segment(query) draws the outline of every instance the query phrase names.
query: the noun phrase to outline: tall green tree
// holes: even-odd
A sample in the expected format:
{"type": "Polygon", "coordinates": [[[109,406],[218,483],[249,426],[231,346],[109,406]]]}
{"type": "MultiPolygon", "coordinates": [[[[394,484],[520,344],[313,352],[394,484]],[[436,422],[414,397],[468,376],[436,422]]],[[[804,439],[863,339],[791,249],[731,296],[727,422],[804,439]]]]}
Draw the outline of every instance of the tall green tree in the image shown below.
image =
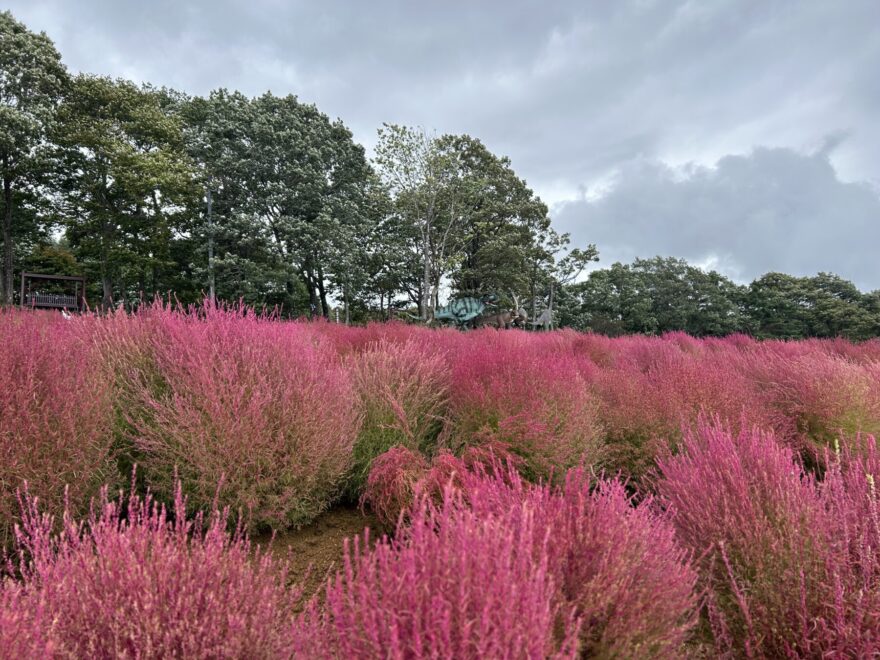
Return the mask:
{"type": "Polygon", "coordinates": [[[751,322],[751,329],[757,336],[765,338],[842,337],[857,340],[877,336],[880,331],[880,315],[875,305],[875,298],[868,294],[862,294],[853,283],[833,274],[821,273],[814,277],[796,277],[779,273],[769,273],[751,283],[746,301],[746,309],[751,322]]]}
{"type": "Polygon", "coordinates": [[[636,333],[652,334],[680,330],[697,336],[722,335],[742,330],[745,322],[742,312],[744,289],[713,270],[708,272],[692,266],[680,259],[656,257],[652,259],[637,259],[630,265],[615,263],[609,268],[591,272],[585,281],[572,285],[567,292],[568,320],[583,329],[591,329],[609,334],[636,333]]]}
{"type": "Polygon", "coordinates": [[[450,151],[441,149],[441,140],[423,130],[386,123],[378,132],[379,140],[376,149],[376,162],[383,180],[394,201],[395,209],[416,241],[412,247],[419,265],[418,294],[419,317],[426,321],[430,320],[437,305],[440,282],[449,269],[453,260],[455,239],[463,217],[456,211],[460,188],[455,177],[456,165],[450,151]]]}
{"type": "Polygon", "coordinates": [[[458,184],[457,208],[449,211],[459,216],[455,245],[460,252],[452,278],[454,288],[461,293],[478,294],[492,292],[505,294],[526,288],[530,253],[539,236],[551,229],[547,207],[512,169],[509,159],[495,156],[477,139],[465,136],[444,136],[439,142],[440,151],[448,153],[447,161],[456,167],[453,180],[458,184]]]}
{"type": "Polygon", "coordinates": [[[206,96],[182,99],[180,105],[188,153],[194,162],[201,199],[191,217],[189,232],[193,273],[207,296],[255,305],[277,306],[288,312],[302,307],[306,288],[297,285],[295,270],[279,254],[268,226],[253,212],[254,202],[251,198],[252,163],[260,154],[254,151],[251,133],[255,110],[252,100],[240,93],[219,89],[206,96]]]}
{"type": "MultiPolygon", "coordinates": [[[[328,317],[332,284],[341,282],[340,274],[346,263],[338,257],[355,250],[357,238],[369,220],[369,191],[374,179],[362,147],[354,142],[350,131],[339,121],[332,122],[313,105],[300,103],[295,96],[277,97],[269,93],[253,100],[253,116],[248,132],[252,156],[247,164],[247,193],[249,212],[268,228],[279,258],[291,267],[307,290],[310,310],[328,317]]],[[[292,290],[296,283],[291,277],[287,286],[292,290]]]]}
{"type": "Polygon", "coordinates": [[[0,202],[0,221],[2,225],[2,268],[0,274],[0,302],[12,304],[14,284],[13,276],[16,241],[39,229],[38,214],[24,208],[26,199],[33,198],[33,191],[42,183],[49,168],[47,156],[46,139],[67,82],[67,73],[52,41],[43,33],[32,33],[9,12],[0,12],[0,179],[2,183],[2,198],[0,202]]]}
{"type": "Polygon", "coordinates": [[[515,173],[508,159],[494,155],[478,140],[466,135],[429,136],[424,130],[386,124],[379,132],[376,161],[393,201],[394,211],[400,219],[403,232],[410,239],[411,272],[409,289],[418,302],[420,319],[430,320],[437,305],[441,286],[447,282],[456,294],[477,295],[492,292],[507,298],[509,294],[522,294],[530,288],[530,277],[539,269],[542,282],[547,279],[546,269],[555,265],[553,253],[547,251],[546,241],[552,232],[546,206],[515,173]]]}
{"type": "Polygon", "coordinates": [[[173,289],[186,279],[180,271],[182,264],[173,257],[174,245],[179,239],[188,214],[198,200],[192,163],[185,151],[181,122],[170,110],[167,94],[148,87],[139,87],[128,81],[80,74],[75,78],[68,96],[58,110],[58,124],[55,136],[64,172],[62,206],[71,247],[99,279],[102,307],[109,308],[117,298],[130,298],[173,289]]]}

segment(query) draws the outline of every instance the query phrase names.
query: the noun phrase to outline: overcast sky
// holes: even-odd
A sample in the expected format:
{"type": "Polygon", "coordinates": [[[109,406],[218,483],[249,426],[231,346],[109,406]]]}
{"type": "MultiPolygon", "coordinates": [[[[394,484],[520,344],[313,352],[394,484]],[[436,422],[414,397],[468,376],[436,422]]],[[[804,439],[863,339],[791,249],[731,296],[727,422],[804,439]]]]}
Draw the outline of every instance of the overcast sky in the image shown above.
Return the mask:
{"type": "Polygon", "coordinates": [[[689,1],[619,0],[416,2],[260,1],[6,0],[5,5],[31,28],[48,32],[72,70],[122,76],[200,94],[221,86],[249,93],[292,93],[343,120],[369,149],[381,122],[404,123],[442,132],[466,132],[483,140],[496,153],[510,156],[517,172],[549,203],[556,228],[571,232],[575,243],[597,242],[603,264],[658,254],[683,257],[744,281],[774,269],[800,275],[831,270],[851,279],[864,289],[880,288],[880,0],[693,0],[689,1]]]}

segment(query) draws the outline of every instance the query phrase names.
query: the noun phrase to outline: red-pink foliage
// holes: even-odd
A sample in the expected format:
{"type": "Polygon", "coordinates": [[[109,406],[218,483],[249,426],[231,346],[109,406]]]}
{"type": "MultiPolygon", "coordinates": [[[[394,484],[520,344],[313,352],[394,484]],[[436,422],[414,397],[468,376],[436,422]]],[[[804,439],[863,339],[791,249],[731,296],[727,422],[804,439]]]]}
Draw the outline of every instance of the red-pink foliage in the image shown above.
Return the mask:
{"type": "Polygon", "coordinates": [[[0,309],[0,468],[0,548],[11,543],[13,526],[18,510],[15,493],[27,480],[31,492],[40,496],[47,510],[59,515],[63,509],[64,485],[70,484],[69,499],[73,509],[85,510],[104,482],[116,482],[116,468],[113,453],[112,392],[101,363],[101,356],[90,339],[94,329],[94,319],[82,318],[65,321],[61,315],[0,309]]]}
{"type": "Polygon", "coordinates": [[[845,654],[864,658],[880,652],[880,533],[873,482],[880,469],[873,439],[867,440],[867,458],[850,452],[843,460],[828,458],[830,467],[822,484],[799,466],[791,449],[775,440],[772,434],[745,430],[735,436],[720,425],[702,423],[697,432],[685,436],[682,455],[661,460],[658,491],[669,508],[678,538],[698,556],[703,587],[708,591],[706,609],[718,651],[735,656],[772,657],[820,657],[845,654]]]}
{"type": "Polygon", "coordinates": [[[591,480],[583,468],[568,471],[561,488],[525,484],[515,471],[485,479],[469,479],[465,487],[468,503],[480,519],[501,515],[508,510],[531,510],[549,534],[548,565],[557,587],[560,602],[573,607],[581,622],[582,657],[681,657],[696,621],[697,597],[695,590],[697,575],[690,565],[686,553],[675,538],[673,528],[655,508],[649,497],[635,506],[618,480],[591,480]]]}
{"type": "Polygon", "coordinates": [[[737,429],[744,418],[748,424],[774,429],[780,421],[768,404],[766,393],[750,379],[746,370],[742,368],[739,350],[718,342],[705,343],[675,334],[662,339],[630,338],[623,339],[615,365],[603,370],[596,378],[596,387],[602,402],[601,415],[607,434],[608,444],[606,466],[611,472],[621,471],[628,477],[639,480],[653,467],[656,457],[680,440],[682,429],[694,428],[701,414],[711,413],[737,429]]]}
{"type": "Polygon", "coordinates": [[[482,653],[501,658],[519,633],[531,636],[533,646],[523,646],[525,657],[542,657],[548,653],[549,627],[555,625],[556,642],[577,635],[580,655],[594,657],[680,657],[695,621],[697,599],[694,589],[696,577],[670,526],[647,500],[634,507],[620,482],[613,481],[591,482],[582,468],[569,473],[562,489],[526,484],[513,468],[499,469],[497,462],[494,474],[468,471],[461,460],[450,457],[445,466],[455,478],[447,482],[438,502],[424,493],[408,521],[401,518],[394,541],[383,541],[373,554],[364,555],[356,548],[343,574],[327,587],[327,614],[313,610],[302,620],[306,638],[315,645],[331,640],[332,655],[371,656],[385,645],[392,657],[478,657],[482,653]],[[476,620],[482,628],[478,634],[459,621],[476,620]],[[505,612],[495,612],[505,598],[509,599],[505,612]]]}
{"type": "Polygon", "coordinates": [[[368,505],[385,529],[394,529],[420,497],[427,497],[439,503],[447,487],[463,488],[467,482],[477,476],[496,475],[506,476],[511,472],[522,468],[522,459],[506,451],[505,446],[488,444],[483,446],[467,447],[459,458],[446,450],[441,450],[429,463],[422,454],[401,446],[394,447],[377,458],[373,464],[360,502],[362,507],[368,505]]]}
{"type": "Polygon", "coordinates": [[[145,658],[282,657],[291,655],[291,615],[300,595],[286,587],[287,568],[267,554],[252,551],[247,540],[238,534],[231,536],[226,531],[226,514],[215,511],[208,521],[199,516],[187,523],[184,499],[178,490],[173,519],[149,498],[130,497],[127,507],[108,500],[106,491],[86,522],[79,523],[66,513],[61,534],[54,535],[52,518],[38,512],[36,500],[26,497],[24,522],[19,535],[21,584],[8,582],[0,595],[0,639],[17,629],[33,634],[21,642],[25,652],[44,643],[59,657],[138,657],[145,658]]]}
{"type": "Polygon", "coordinates": [[[534,340],[524,333],[503,333],[489,330],[474,334],[474,338],[451,354],[453,375],[446,440],[454,448],[476,444],[499,443],[523,459],[523,470],[532,477],[549,477],[581,462],[594,463],[601,459],[601,430],[597,417],[597,405],[586,374],[593,371],[592,363],[547,346],[547,340],[534,340]]]}
{"type": "Polygon", "coordinates": [[[792,356],[789,349],[783,353],[780,346],[769,345],[749,366],[751,379],[763,385],[779,419],[788,421],[801,439],[801,444],[820,450],[830,446],[843,435],[846,440],[854,440],[859,433],[880,434],[880,362],[860,362],[814,348],[792,356]]]}
{"type": "Polygon", "coordinates": [[[413,511],[408,526],[400,528],[394,540],[382,539],[371,552],[363,552],[357,538],[352,552],[347,553],[344,569],[327,586],[323,611],[316,601],[299,620],[296,650],[304,657],[478,658],[537,657],[575,657],[578,627],[569,610],[556,606],[556,587],[547,566],[550,541],[536,514],[523,504],[507,516],[479,517],[460,504],[460,495],[447,490],[446,505],[437,509],[425,500],[413,511]]]}
{"type": "Polygon", "coordinates": [[[308,326],[263,318],[244,311],[207,307],[201,316],[157,308],[142,320],[154,326],[148,335],[155,375],[145,378],[138,393],[140,399],[130,415],[133,442],[149,486],[157,493],[169,498],[176,476],[180,478],[193,505],[202,510],[210,505],[221,480],[220,503],[246,512],[252,528],[284,529],[309,522],[333,501],[351,464],[352,448],[360,426],[357,405],[348,375],[308,326]]]}
{"type": "Polygon", "coordinates": [[[377,457],[373,462],[360,502],[362,507],[368,505],[383,526],[393,529],[403,512],[409,510],[414,503],[418,483],[429,470],[429,464],[422,454],[402,446],[395,446],[377,457]]]}
{"type": "Polygon", "coordinates": [[[0,655],[5,658],[48,658],[56,656],[59,648],[46,636],[51,620],[44,603],[37,599],[25,599],[21,585],[9,578],[4,581],[0,579],[0,655]]]}
{"type": "Polygon", "coordinates": [[[370,468],[375,458],[395,445],[401,445],[430,455],[436,451],[437,437],[445,411],[449,385],[449,372],[444,353],[410,339],[399,344],[384,339],[351,357],[347,364],[351,374],[363,419],[363,423],[353,450],[353,464],[348,479],[349,493],[358,496],[367,479],[370,468]]]}

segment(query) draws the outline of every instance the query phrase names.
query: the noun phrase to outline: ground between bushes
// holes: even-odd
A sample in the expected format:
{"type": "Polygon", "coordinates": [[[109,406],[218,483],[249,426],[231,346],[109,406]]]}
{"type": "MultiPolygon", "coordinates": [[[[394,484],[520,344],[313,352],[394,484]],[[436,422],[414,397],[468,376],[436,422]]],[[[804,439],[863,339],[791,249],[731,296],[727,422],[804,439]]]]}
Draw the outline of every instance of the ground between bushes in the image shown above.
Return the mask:
{"type": "Polygon", "coordinates": [[[376,518],[368,512],[364,512],[352,505],[339,505],[321,515],[312,523],[299,529],[277,534],[273,537],[267,534],[252,538],[255,548],[269,549],[277,558],[289,560],[291,581],[303,587],[304,601],[319,591],[329,577],[342,567],[345,539],[361,536],[366,528],[370,528],[370,538],[374,541],[381,536],[380,527],[376,518]]]}

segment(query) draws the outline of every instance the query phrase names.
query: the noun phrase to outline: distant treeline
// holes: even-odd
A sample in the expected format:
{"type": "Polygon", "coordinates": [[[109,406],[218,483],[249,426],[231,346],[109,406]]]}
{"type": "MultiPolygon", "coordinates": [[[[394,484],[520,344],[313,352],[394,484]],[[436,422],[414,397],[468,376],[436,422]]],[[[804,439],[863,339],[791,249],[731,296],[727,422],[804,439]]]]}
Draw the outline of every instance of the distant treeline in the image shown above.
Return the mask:
{"type": "Polygon", "coordinates": [[[560,325],[614,335],[633,333],[655,334],[670,331],[683,331],[698,336],[719,336],[740,332],[763,338],[842,337],[859,340],[880,336],[880,291],[863,293],[852,283],[834,274],[820,273],[813,277],[796,277],[779,273],[768,273],[747,285],[739,285],[716,272],[700,270],[680,259],[656,257],[652,259],[638,259],[631,265],[616,263],[609,268],[593,271],[586,280],[563,288],[559,298],[560,325]]]}

